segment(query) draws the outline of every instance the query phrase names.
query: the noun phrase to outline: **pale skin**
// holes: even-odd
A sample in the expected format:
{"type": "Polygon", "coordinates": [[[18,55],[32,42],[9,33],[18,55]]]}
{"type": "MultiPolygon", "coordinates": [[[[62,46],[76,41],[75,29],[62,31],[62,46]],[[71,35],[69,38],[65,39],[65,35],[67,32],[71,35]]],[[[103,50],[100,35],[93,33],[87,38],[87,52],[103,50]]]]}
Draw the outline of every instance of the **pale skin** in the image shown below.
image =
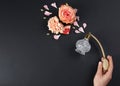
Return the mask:
{"type": "Polygon", "coordinates": [[[107,58],[109,62],[109,66],[108,71],[107,71],[104,73],[103,74],[102,64],[101,60],[98,64],[97,72],[96,72],[93,82],[94,86],[107,86],[107,85],[110,81],[112,78],[113,67],[113,63],[112,56],[108,55],[107,58]]]}

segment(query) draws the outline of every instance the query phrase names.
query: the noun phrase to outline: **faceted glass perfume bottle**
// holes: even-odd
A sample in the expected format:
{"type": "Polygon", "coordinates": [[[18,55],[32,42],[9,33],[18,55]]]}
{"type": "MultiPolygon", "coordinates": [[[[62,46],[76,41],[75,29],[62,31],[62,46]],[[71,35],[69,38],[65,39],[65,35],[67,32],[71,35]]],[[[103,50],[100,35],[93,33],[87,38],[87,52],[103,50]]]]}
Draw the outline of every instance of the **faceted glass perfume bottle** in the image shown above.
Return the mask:
{"type": "Polygon", "coordinates": [[[83,39],[81,39],[76,42],[76,47],[75,51],[83,55],[85,55],[85,53],[90,51],[91,47],[90,42],[89,44],[89,39],[85,38],[83,39]]]}

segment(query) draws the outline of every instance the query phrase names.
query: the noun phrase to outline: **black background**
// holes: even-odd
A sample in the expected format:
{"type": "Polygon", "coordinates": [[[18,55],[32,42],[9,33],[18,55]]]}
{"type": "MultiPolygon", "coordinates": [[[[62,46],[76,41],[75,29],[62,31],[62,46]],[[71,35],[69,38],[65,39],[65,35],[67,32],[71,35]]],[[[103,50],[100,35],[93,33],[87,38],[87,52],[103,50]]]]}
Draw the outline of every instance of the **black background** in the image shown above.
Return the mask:
{"type": "MultiPolygon", "coordinates": [[[[48,31],[47,24],[47,20],[43,20],[43,14],[40,10],[44,4],[49,4],[55,1],[59,6],[62,4],[67,2],[70,5],[75,8],[78,8],[78,14],[81,18],[81,24],[85,21],[88,25],[85,31],[86,33],[90,31],[97,36],[102,43],[105,49],[106,54],[109,54],[113,56],[114,64],[114,68],[113,77],[108,86],[119,86],[120,84],[119,79],[120,81],[120,53],[119,55],[120,47],[120,38],[119,40],[120,34],[120,0],[27,0],[5,0],[0,2],[0,86],[93,86],[93,77],[96,72],[97,64],[101,57],[101,53],[99,51],[97,44],[92,40],[90,41],[92,45],[91,51],[84,56],[78,54],[74,51],[75,47],[75,44],[78,39],[83,38],[85,34],[81,33],[82,34],[74,34],[72,31],[71,34],[66,36],[62,36],[58,41],[54,40],[52,36],[45,36],[48,31]]],[[[51,10],[55,13],[55,9],[51,10]]]]}

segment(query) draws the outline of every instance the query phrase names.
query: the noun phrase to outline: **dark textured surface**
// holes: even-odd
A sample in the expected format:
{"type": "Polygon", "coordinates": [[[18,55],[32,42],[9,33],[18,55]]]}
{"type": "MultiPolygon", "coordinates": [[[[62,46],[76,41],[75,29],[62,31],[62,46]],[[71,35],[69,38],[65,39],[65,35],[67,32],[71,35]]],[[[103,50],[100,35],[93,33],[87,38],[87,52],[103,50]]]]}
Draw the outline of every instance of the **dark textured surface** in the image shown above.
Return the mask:
{"type": "Polygon", "coordinates": [[[113,55],[114,65],[114,69],[113,78],[108,86],[120,86],[120,81],[119,83],[120,77],[120,38],[119,40],[120,34],[120,1],[118,0],[61,0],[27,0],[29,1],[21,0],[6,0],[4,1],[0,1],[0,86],[93,86],[92,83],[95,72],[96,72],[97,64],[100,59],[100,54],[96,44],[94,41],[91,41],[92,46],[92,50],[84,56],[79,55],[74,51],[75,47],[75,42],[84,36],[84,34],[75,34],[73,33],[67,36],[62,36],[59,41],[55,41],[52,37],[46,36],[47,31],[46,22],[42,19],[43,13],[40,12],[40,8],[45,4],[49,4],[52,2],[57,1],[58,5],[68,2],[72,6],[79,9],[78,14],[81,18],[81,22],[87,22],[88,26],[85,31],[94,33],[98,37],[102,43],[104,47],[107,54],[113,55]]]}

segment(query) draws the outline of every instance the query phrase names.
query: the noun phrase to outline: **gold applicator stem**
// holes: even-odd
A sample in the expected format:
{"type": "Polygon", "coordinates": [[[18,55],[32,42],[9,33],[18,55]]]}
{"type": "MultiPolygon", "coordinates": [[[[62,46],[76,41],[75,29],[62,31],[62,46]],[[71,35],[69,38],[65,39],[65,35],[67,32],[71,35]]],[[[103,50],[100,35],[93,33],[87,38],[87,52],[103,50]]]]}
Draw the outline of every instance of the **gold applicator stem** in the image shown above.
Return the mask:
{"type": "Polygon", "coordinates": [[[102,45],[98,39],[92,34],[90,32],[84,37],[89,40],[91,36],[96,42],[97,42],[100,48],[104,59],[102,59],[103,67],[103,73],[104,73],[108,70],[109,64],[107,58],[106,58],[104,50],[102,45]]]}
{"type": "Polygon", "coordinates": [[[100,42],[94,35],[89,32],[85,37],[85,38],[90,39],[91,36],[98,44],[101,50],[103,57],[104,58],[106,58],[104,50],[102,44],[100,42]]]}

